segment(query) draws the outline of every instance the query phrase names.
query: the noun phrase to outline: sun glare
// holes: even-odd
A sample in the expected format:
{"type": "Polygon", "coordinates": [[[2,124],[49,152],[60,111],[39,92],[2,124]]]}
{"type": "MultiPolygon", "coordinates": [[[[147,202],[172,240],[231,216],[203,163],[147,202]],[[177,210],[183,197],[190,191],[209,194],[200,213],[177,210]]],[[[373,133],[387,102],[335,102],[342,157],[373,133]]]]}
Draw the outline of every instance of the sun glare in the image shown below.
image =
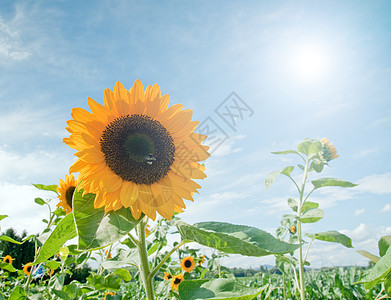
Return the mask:
{"type": "Polygon", "coordinates": [[[294,50],[292,54],[292,66],[293,72],[300,80],[307,81],[319,80],[323,77],[328,74],[330,64],[328,54],[326,50],[318,46],[308,45],[303,45],[294,50]]]}

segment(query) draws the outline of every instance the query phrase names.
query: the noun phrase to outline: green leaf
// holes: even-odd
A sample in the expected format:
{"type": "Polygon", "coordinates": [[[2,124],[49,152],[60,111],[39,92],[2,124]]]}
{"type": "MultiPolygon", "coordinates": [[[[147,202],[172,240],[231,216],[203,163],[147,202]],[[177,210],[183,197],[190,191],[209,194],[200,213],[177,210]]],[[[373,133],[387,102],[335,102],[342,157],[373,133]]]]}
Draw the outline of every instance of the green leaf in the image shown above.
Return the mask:
{"type": "Polygon", "coordinates": [[[296,200],[292,199],[293,198],[288,198],[288,204],[293,211],[297,212],[298,208],[298,204],[297,204],[296,200]]]}
{"type": "Polygon", "coordinates": [[[316,140],[307,140],[301,143],[297,146],[297,150],[301,153],[306,154],[304,155],[310,156],[311,154],[315,154],[320,152],[322,149],[322,145],[320,141],[316,140]]]}
{"type": "Polygon", "coordinates": [[[35,198],[34,200],[36,204],[37,202],[37,204],[42,206],[43,205],[47,203],[41,198],[35,198]]]}
{"type": "Polygon", "coordinates": [[[239,254],[258,257],[273,254],[281,254],[293,252],[301,246],[298,244],[290,244],[275,238],[270,234],[257,228],[241,225],[236,225],[228,223],[218,222],[203,222],[195,224],[192,226],[180,220],[176,224],[183,240],[187,240],[194,241],[202,245],[217,249],[226,253],[239,254]]]}
{"type": "Polygon", "coordinates": [[[137,267],[140,265],[140,261],[137,248],[133,248],[133,249],[126,250],[128,251],[123,250],[119,253],[118,257],[116,256],[115,258],[105,261],[102,263],[102,267],[106,269],[116,269],[125,266],[131,265],[137,267]]]}
{"type": "Polygon", "coordinates": [[[320,179],[311,181],[314,186],[314,190],[315,189],[322,187],[330,186],[347,187],[354,187],[358,185],[359,184],[354,184],[350,182],[334,178],[322,178],[320,179]]]}
{"type": "Polygon", "coordinates": [[[41,190],[49,191],[52,191],[56,193],[57,194],[58,194],[57,189],[57,185],[48,185],[38,184],[34,184],[32,185],[41,190]]]}
{"type": "Polygon", "coordinates": [[[263,287],[259,289],[255,288],[246,287],[236,282],[237,281],[221,278],[206,280],[186,280],[180,283],[178,289],[179,295],[181,300],[200,300],[204,299],[239,300],[250,300],[256,298],[267,286],[263,287]]]}
{"type": "Polygon", "coordinates": [[[319,204],[314,202],[307,201],[303,204],[302,209],[302,213],[303,213],[311,209],[318,208],[319,206],[319,204]]]}
{"type": "Polygon", "coordinates": [[[1,237],[0,235],[0,240],[7,241],[15,244],[19,244],[20,245],[34,237],[35,237],[35,235],[31,235],[23,239],[22,242],[17,241],[13,239],[10,237],[3,235],[1,237]]]}
{"type": "Polygon", "coordinates": [[[6,270],[10,272],[14,272],[18,271],[10,264],[2,261],[0,261],[0,269],[2,269],[6,270]]]}
{"type": "Polygon", "coordinates": [[[9,300],[23,300],[27,299],[25,290],[20,286],[16,286],[10,295],[9,300]]]}
{"type": "Polygon", "coordinates": [[[384,281],[384,285],[386,292],[388,296],[391,296],[391,273],[389,273],[386,277],[384,281]]]}
{"type": "Polygon", "coordinates": [[[266,189],[269,189],[273,184],[277,177],[281,174],[283,174],[289,177],[290,177],[290,174],[294,168],[293,166],[289,166],[279,171],[275,171],[271,173],[266,177],[265,182],[266,189]]]}
{"type": "Polygon", "coordinates": [[[316,208],[314,209],[310,209],[306,211],[301,215],[303,216],[296,218],[299,220],[303,223],[313,223],[317,222],[324,217],[324,211],[321,209],[316,208]]]}
{"type": "Polygon", "coordinates": [[[365,286],[366,290],[371,288],[386,276],[391,270],[391,247],[389,247],[387,251],[377,262],[374,267],[373,267],[357,282],[362,282],[366,283],[365,286]]]}
{"type": "Polygon", "coordinates": [[[63,291],[54,289],[52,289],[52,292],[57,296],[62,299],[69,300],[71,299],[67,293],[63,291]]]}
{"type": "Polygon", "coordinates": [[[119,277],[126,282],[129,282],[131,280],[132,276],[131,276],[129,271],[127,269],[119,268],[120,269],[116,269],[112,274],[119,277]]]}
{"type": "Polygon", "coordinates": [[[379,251],[379,255],[382,256],[386,253],[391,244],[391,235],[387,235],[382,237],[381,238],[378,243],[379,251]]]}
{"type": "Polygon", "coordinates": [[[36,260],[33,264],[37,264],[45,261],[52,256],[58,253],[59,249],[63,246],[65,242],[75,237],[76,235],[76,231],[74,222],[73,218],[73,214],[72,212],[67,215],[61,220],[47,239],[39,252],[38,256],[36,260]]]}
{"type": "Polygon", "coordinates": [[[381,258],[375,255],[370,253],[370,252],[363,250],[357,250],[356,252],[369,259],[374,263],[375,263],[381,258]]]}
{"type": "Polygon", "coordinates": [[[52,261],[47,261],[45,264],[45,266],[51,269],[51,270],[55,270],[61,266],[61,262],[57,261],[50,260],[52,261]]]}
{"type": "Polygon", "coordinates": [[[300,156],[300,154],[295,150],[288,150],[284,151],[280,151],[270,152],[273,154],[279,155],[292,154],[296,154],[300,156]]]}
{"type": "Polygon", "coordinates": [[[7,215],[0,215],[0,220],[4,219],[5,218],[9,216],[7,215]]]}
{"type": "Polygon", "coordinates": [[[352,240],[347,236],[337,231],[326,231],[328,232],[323,232],[314,234],[309,236],[313,237],[315,239],[329,242],[338,243],[339,243],[349,248],[353,248],[352,244],[352,240]]]}
{"type": "Polygon", "coordinates": [[[150,249],[148,249],[148,254],[147,252],[148,256],[149,256],[156,252],[158,249],[160,245],[160,243],[156,243],[152,245],[150,249]]]}
{"type": "Polygon", "coordinates": [[[139,223],[143,216],[142,216],[137,220],[134,219],[129,208],[122,208],[116,211],[105,213],[104,208],[94,209],[94,203],[95,195],[90,193],[82,196],[82,190],[77,190],[73,196],[73,211],[77,229],[79,240],[79,249],[84,250],[97,249],[120,240],[139,223]]]}

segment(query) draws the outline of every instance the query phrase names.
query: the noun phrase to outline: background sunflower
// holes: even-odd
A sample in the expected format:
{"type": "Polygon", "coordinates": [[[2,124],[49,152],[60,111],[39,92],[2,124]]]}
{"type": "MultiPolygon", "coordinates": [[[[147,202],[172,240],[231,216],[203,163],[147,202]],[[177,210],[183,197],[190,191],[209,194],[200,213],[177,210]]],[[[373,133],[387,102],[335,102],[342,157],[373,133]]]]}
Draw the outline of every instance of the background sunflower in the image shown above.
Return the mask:
{"type": "Polygon", "coordinates": [[[145,91],[140,79],[136,81],[130,90],[126,90],[121,83],[117,82],[113,91],[106,89],[104,93],[104,106],[89,98],[87,100],[92,113],[78,107],[72,110],[73,119],[68,121],[67,130],[71,133],[70,137],[63,139],[65,143],[76,150],[77,161],[70,167],[70,173],[79,172],[78,180],[85,193],[96,193],[94,208],[105,207],[105,211],[117,210],[123,207],[129,207],[134,218],[138,219],[143,213],[152,219],[156,219],[156,212],[169,220],[175,212],[181,212],[185,205],[182,199],[193,200],[192,196],[200,186],[191,179],[205,179],[205,167],[197,162],[209,157],[208,148],[200,143],[207,137],[194,132],[199,122],[191,121],[192,110],[183,110],[181,103],[168,107],[169,95],[161,96],[159,85],[148,86],[145,91]]]}
{"type": "Polygon", "coordinates": [[[195,265],[195,261],[193,257],[191,256],[187,256],[181,260],[181,265],[182,269],[186,272],[190,272],[194,269],[195,265]]]}
{"type": "Polygon", "coordinates": [[[171,282],[171,286],[174,290],[178,290],[178,287],[180,283],[184,280],[184,278],[183,274],[179,274],[172,277],[171,282]]]}
{"type": "Polygon", "coordinates": [[[59,197],[60,201],[57,205],[57,207],[62,207],[62,208],[66,213],[67,214],[71,212],[72,210],[72,200],[73,194],[77,186],[77,181],[71,173],[69,176],[65,174],[65,181],[61,180],[60,178],[60,183],[57,189],[57,190],[59,194],[58,199],[59,197]]]}

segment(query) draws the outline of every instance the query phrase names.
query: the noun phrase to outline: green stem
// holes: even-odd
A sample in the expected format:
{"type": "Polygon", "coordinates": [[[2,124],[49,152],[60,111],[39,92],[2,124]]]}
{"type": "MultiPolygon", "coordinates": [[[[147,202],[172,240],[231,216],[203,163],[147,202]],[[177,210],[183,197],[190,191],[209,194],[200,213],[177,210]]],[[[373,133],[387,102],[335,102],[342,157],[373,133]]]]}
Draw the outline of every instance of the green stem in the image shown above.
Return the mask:
{"type": "Polygon", "coordinates": [[[151,281],[157,272],[161,267],[173,253],[183,245],[190,242],[191,241],[182,241],[174,247],[162,260],[151,272],[150,275],[149,274],[151,281]]]}
{"type": "MultiPolygon", "coordinates": [[[[300,292],[301,300],[305,300],[305,293],[304,272],[303,252],[303,248],[302,245],[301,245],[299,249],[299,276],[300,292]]],[[[305,164],[304,174],[303,177],[302,186],[300,192],[298,207],[298,217],[301,217],[304,193],[306,181],[307,180],[309,163],[310,159],[309,160],[308,156],[305,164]]],[[[302,235],[301,222],[299,219],[297,223],[298,225],[298,240],[299,244],[303,244],[302,243],[302,235]]]]}
{"type": "Polygon", "coordinates": [[[146,222],[142,219],[137,226],[138,234],[139,239],[136,245],[137,245],[141,264],[140,266],[141,270],[141,273],[143,281],[146,294],[146,299],[149,300],[154,300],[154,294],[152,278],[150,276],[150,272],[148,258],[146,243],[146,239],[145,230],[146,222]]]}

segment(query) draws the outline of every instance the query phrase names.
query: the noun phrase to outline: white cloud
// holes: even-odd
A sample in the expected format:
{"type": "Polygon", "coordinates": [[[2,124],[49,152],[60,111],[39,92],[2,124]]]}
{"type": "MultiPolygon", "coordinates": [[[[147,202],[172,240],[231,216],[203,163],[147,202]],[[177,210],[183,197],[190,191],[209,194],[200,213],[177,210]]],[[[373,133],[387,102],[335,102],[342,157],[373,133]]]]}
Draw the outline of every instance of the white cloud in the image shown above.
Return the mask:
{"type": "Polygon", "coordinates": [[[358,181],[359,186],[355,189],[361,192],[366,192],[381,195],[386,194],[390,194],[391,192],[391,173],[387,173],[383,174],[374,174],[363,178],[358,181]]]}
{"type": "Polygon", "coordinates": [[[31,54],[26,46],[23,45],[21,33],[12,24],[7,24],[0,15],[0,63],[9,63],[12,61],[21,61],[27,59],[31,54]]]}
{"type": "Polygon", "coordinates": [[[391,210],[391,204],[389,203],[385,204],[386,205],[382,208],[381,212],[387,212],[391,210]]]}
{"type": "MultiPolygon", "coordinates": [[[[0,182],[1,213],[9,216],[1,221],[0,224],[2,230],[12,227],[19,233],[26,229],[31,234],[35,234],[40,232],[45,228],[45,224],[41,221],[43,217],[47,219],[49,215],[47,206],[39,206],[34,201],[35,198],[40,197],[44,199],[50,199],[57,196],[52,192],[47,192],[36,189],[33,185],[18,185],[10,183],[0,182]]],[[[58,201],[52,201],[51,205],[53,209],[58,201]]]]}
{"type": "Polygon", "coordinates": [[[0,170],[0,181],[7,182],[12,182],[19,181],[33,183],[42,183],[43,178],[58,178],[56,181],[50,184],[56,184],[60,175],[61,179],[65,174],[74,160],[72,156],[60,153],[54,151],[52,152],[41,150],[25,154],[17,154],[19,153],[4,150],[4,147],[0,147],[0,165],[2,166],[0,170]]]}
{"type": "Polygon", "coordinates": [[[354,212],[354,216],[358,216],[364,213],[365,211],[365,209],[363,208],[359,209],[356,209],[354,212]]]}

